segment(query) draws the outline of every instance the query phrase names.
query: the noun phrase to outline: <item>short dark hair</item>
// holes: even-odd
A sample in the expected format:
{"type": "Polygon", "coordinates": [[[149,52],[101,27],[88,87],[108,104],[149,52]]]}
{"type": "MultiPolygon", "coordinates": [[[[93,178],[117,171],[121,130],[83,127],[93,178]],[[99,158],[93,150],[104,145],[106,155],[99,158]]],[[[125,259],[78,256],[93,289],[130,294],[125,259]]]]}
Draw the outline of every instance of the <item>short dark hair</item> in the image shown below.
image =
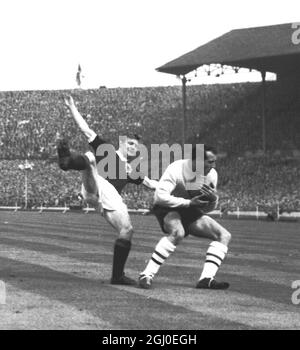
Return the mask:
{"type": "Polygon", "coordinates": [[[140,141],[141,140],[141,136],[135,133],[131,134],[132,133],[128,133],[127,136],[128,138],[138,140],[136,141],[140,141]]]}
{"type": "Polygon", "coordinates": [[[207,152],[210,152],[214,154],[215,155],[217,155],[217,151],[215,147],[208,145],[204,145],[204,158],[206,161],[207,157],[207,152]]]}
{"type": "MultiPolygon", "coordinates": [[[[217,150],[213,147],[209,145],[204,144],[204,160],[208,159],[207,158],[207,152],[209,152],[209,151],[216,155],[217,154],[217,150]]],[[[197,144],[195,144],[194,146],[193,144],[192,151],[192,160],[195,160],[197,155],[196,148],[197,144]]]]}

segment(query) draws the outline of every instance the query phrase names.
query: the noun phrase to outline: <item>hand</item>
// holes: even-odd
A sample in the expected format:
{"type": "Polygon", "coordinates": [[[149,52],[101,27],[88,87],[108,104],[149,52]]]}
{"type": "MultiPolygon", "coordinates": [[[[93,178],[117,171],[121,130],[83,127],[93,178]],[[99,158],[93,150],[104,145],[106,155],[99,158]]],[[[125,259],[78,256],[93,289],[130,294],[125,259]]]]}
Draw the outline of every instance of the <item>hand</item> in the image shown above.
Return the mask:
{"type": "Polygon", "coordinates": [[[68,96],[64,96],[64,99],[65,105],[69,108],[75,107],[75,104],[73,99],[71,95],[66,95],[68,96]]]}
{"type": "Polygon", "coordinates": [[[217,191],[213,188],[212,187],[205,184],[204,184],[201,189],[201,190],[203,194],[206,198],[207,199],[211,202],[217,201],[218,199],[217,191]]]}
{"type": "Polygon", "coordinates": [[[190,207],[194,207],[201,208],[205,207],[209,202],[210,201],[204,201],[199,198],[201,198],[201,194],[200,196],[193,197],[190,202],[190,207]]]}

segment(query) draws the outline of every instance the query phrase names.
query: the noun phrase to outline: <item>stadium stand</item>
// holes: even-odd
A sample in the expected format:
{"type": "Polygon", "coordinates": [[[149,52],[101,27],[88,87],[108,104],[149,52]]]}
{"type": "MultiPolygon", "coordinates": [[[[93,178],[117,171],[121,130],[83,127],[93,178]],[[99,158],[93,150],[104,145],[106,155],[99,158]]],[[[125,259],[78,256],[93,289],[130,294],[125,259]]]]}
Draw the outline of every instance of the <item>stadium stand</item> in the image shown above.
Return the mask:
{"type": "MultiPolygon", "coordinates": [[[[87,150],[85,141],[64,107],[62,97],[63,93],[72,93],[79,106],[80,110],[93,128],[117,145],[119,135],[126,135],[128,130],[133,130],[143,136],[142,142],[147,146],[153,143],[179,143],[181,135],[181,87],[172,87],[55,91],[0,92],[0,159],[0,205],[12,205],[24,203],[24,173],[17,167],[26,159],[30,159],[34,164],[33,170],[28,173],[28,206],[64,205],[77,200],[80,187],[80,177],[75,172],[66,174],[58,170],[55,161],[55,141],[58,134],[69,138],[72,148],[83,151],[87,150]]],[[[286,211],[300,210],[299,193],[299,172],[300,128],[298,115],[300,100],[299,92],[292,86],[284,87],[275,82],[268,82],[266,91],[268,100],[267,121],[267,154],[261,157],[261,123],[259,99],[262,87],[257,83],[187,86],[188,106],[188,135],[190,140],[214,144],[222,154],[227,156],[219,160],[221,204],[229,208],[239,206],[242,210],[254,209],[258,205],[267,207],[279,204],[281,209],[286,211]]],[[[148,208],[152,198],[151,192],[135,186],[129,186],[123,196],[130,208],[148,208]]]]}

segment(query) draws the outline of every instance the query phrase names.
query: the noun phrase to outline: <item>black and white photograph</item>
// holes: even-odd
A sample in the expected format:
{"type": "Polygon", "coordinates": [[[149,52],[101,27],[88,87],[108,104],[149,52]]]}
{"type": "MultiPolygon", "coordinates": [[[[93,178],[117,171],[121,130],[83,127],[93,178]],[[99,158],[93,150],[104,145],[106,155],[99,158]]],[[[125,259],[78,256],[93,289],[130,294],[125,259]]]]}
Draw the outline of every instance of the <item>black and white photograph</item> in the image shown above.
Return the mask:
{"type": "Polygon", "coordinates": [[[73,330],[97,331],[97,345],[142,346],[201,345],[201,332],[211,330],[300,330],[300,2],[293,0],[281,2],[262,1],[138,0],[0,0],[1,55],[0,100],[0,330],[73,330]]]}

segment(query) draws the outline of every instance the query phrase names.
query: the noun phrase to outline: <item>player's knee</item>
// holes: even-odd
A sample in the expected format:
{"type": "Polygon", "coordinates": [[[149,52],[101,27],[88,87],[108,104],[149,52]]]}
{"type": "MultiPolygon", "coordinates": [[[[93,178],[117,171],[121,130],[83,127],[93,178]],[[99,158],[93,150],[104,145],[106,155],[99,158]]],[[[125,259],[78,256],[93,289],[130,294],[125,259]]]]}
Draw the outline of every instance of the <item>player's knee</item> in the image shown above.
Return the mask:
{"type": "Polygon", "coordinates": [[[132,237],[134,232],[133,228],[131,224],[128,224],[124,225],[120,231],[120,238],[126,239],[130,240],[132,237]]]}
{"type": "Polygon", "coordinates": [[[201,223],[208,228],[210,233],[213,237],[213,239],[218,241],[226,245],[228,245],[231,239],[231,234],[222,226],[214,220],[211,218],[207,216],[205,216],[201,219],[205,220],[201,223]]]}
{"type": "Polygon", "coordinates": [[[172,243],[175,245],[179,244],[183,239],[185,236],[185,231],[182,229],[178,227],[176,227],[169,230],[170,235],[169,237],[172,243]]]}
{"type": "Polygon", "coordinates": [[[220,242],[226,245],[228,245],[230,243],[231,239],[231,233],[229,232],[224,228],[222,228],[220,234],[220,242]]]}

